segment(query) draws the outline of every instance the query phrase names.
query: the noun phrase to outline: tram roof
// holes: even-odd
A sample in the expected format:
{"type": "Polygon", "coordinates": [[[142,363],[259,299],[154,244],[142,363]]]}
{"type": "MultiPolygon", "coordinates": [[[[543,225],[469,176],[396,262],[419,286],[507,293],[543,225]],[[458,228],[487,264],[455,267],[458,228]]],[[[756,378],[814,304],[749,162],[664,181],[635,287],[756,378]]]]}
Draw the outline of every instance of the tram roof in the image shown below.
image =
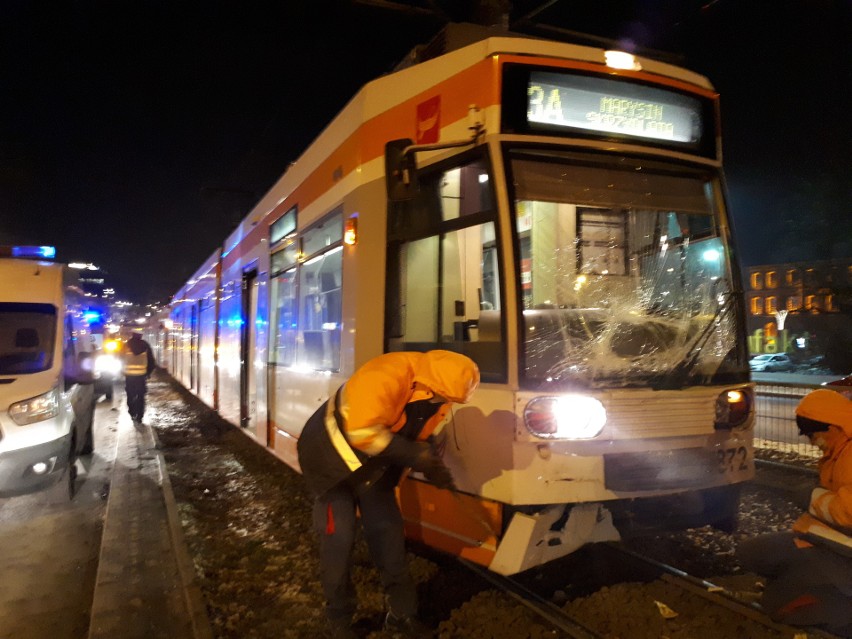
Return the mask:
{"type": "MultiPolygon", "coordinates": [[[[225,242],[224,255],[250,234],[260,222],[279,212],[279,207],[329,156],[342,142],[354,134],[367,121],[408,100],[485,59],[501,55],[534,56],[606,65],[604,48],[561,42],[478,27],[474,25],[457,25],[459,29],[449,30],[440,47],[432,47],[432,55],[426,54],[422,62],[416,61],[417,55],[413,53],[394,70],[365,84],[257,203],[225,242]]],[[[641,56],[636,56],[644,72],[690,84],[706,91],[714,88],[706,77],[678,66],[641,56]]]]}

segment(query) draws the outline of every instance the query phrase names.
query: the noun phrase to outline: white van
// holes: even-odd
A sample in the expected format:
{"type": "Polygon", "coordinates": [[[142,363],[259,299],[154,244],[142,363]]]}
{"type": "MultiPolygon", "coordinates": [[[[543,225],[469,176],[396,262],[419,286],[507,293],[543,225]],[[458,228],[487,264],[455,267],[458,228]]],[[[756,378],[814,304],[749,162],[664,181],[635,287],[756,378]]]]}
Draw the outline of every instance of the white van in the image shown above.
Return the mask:
{"type": "Polygon", "coordinates": [[[52,257],[51,247],[0,247],[0,497],[30,493],[63,481],[72,495],[76,473],[75,462],[77,455],[91,453],[93,449],[94,382],[91,338],[87,331],[82,311],[85,298],[71,284],[73,276],[63,265],[45,260],[26,258],[52,257]]]}

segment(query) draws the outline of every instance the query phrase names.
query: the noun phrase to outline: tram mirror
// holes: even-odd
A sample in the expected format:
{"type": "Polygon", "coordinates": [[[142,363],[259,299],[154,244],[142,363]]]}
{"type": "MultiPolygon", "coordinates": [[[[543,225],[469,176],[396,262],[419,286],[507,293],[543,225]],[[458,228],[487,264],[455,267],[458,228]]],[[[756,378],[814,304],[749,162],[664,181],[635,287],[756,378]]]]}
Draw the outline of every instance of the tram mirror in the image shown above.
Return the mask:
{"type": "Polygon", "coordinates": [[[414,199],[419,191],[416,162],[414,152],[404,153],[405,149],[413,145],[412,139],[401,139],[388,142],[385,146],[385,166],[387,193],[389,201],[396,202],[414,199]]]}

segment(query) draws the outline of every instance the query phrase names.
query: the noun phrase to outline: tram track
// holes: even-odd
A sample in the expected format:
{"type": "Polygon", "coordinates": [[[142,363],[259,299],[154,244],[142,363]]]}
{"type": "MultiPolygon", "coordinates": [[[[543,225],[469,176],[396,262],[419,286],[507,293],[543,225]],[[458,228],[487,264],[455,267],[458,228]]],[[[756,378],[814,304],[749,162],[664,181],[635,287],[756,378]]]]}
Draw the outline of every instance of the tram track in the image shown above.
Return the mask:
{"type": "Polygon", "coordinates": [[[459,557],[459,562],[482,579],[534,613],[570,639],[603,639],[603,636],[588,629],[578,620],[559,607],[516,580],[496,574],[478,565],[459,557]]]}
{"type": "Polygon", "coordinates": [[[822,639],[836,639],[836,635],[814,628],[808,628],[805,635],[801,629],[775,622],[754,602],[745,602],[734,593],[724,587],[707,580],[695,577],[675,567],[644,556],[612,543],[605,543],[614,553],[622,553],[661,571],[659,578],[666,582],[702,598],[713,605],[722,607],[780,633],[791,633],[800,639],[804,636],[822,639]]]}
{"type": "MultiPolygon", "coordinates": [[[[597,543],[589,558],[601,571],[601,578],[596,586],[606,589],[621,584],[633,583],[639,589],[642,583],[659,582],[700,600],[699,607],[717,610],[704,615],[716,619],[728,618],[731,627],[746,627],[750,624],[756,624],[765,630],[760,636],[770,636],[782,639],[838,639],[835,635],[816,628],[798,628],[775,622],[761,610],[757,603],[743,600],[734,592],[721,585],[691,575],[675,567],[633,551],[616,543],[597,543]],[[604,565],[611,566],[612,570],[600,567],[604,565]]],[[[565,575],[557,562],[546,571],[538,569],[527,574],[511,577],[501,576],[463,559],[458,559],[462,566],[496,589],[527,609],[555,630],[558,636],[573,639],[606,639],[617,635],[595,627],[580,616],[571,613],[568,607],[553,603],[555,589],[559,590],[559,574],[565,575]]],[[[662,616],[670,615],[671,620],[677,618],[676,626],[682,629],[690,627],[689,611],[674,611],[660,601],[655,601],[662,616]]],[[[724,639],[735,635],[719,634],[717,639],[724,639]]],[[[609,614],[616,615],[622,612],[614,607],[609,614]]]]}

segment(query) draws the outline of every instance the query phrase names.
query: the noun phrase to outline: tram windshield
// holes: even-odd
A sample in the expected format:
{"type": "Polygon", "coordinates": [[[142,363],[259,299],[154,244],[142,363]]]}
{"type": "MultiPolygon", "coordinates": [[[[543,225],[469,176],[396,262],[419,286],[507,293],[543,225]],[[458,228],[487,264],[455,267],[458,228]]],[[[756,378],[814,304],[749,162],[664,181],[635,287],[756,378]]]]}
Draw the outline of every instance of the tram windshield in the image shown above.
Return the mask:
{"type": "Polygon", "coordinates": [[[636,386],[675,388],[711,381],[715,375],[744,368],[744,355],[738,352],[738,307],[734,297],[726,244],[719,230],[717,187],[713,173],[631,158],[612,158],[513,150],[509,155],[514,186],[514,207],[523,313],[524,370],[528,383],[545,385],[555,383],[595,387],[636,386]]]}

